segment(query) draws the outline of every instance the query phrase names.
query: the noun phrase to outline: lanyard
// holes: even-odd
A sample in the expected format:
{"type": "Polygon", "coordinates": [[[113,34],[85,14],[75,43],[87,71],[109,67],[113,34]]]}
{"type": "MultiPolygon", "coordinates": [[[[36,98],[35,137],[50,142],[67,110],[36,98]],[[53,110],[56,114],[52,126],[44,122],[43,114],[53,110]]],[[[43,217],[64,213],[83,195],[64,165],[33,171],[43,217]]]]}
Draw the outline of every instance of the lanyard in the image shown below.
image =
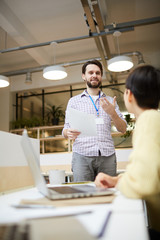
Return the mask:
{"type": "MultiPolygon", "coordinates": [[[[89,96],[94,106],[97,113],[97,116],[99,116],[99,101],[98,104],[98,109],[95,104],[95,103],[90,95],[89,96]]],[[[99,92],[99,100],[100,98],[100,90],[99,92]]]]}

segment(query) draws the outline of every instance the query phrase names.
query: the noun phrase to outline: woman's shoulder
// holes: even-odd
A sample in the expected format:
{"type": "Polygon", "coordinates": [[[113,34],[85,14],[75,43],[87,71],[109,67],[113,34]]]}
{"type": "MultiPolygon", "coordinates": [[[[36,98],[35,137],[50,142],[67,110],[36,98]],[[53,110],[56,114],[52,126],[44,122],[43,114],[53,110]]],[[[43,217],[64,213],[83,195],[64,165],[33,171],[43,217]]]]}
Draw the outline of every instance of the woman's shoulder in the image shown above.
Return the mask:
{"type": "Polygon", "coordinates": [[[145,129],[148,131],[149,129],[153,129],[159,132],[160,130],[160,112],[156,110],[145,110],[139,117],[136,123],[136,125],[138,128],[145,129]]]}
{"type": "Polygon", "coordinates": [[[159,119],[160,121],[160,112],[156,110],[152,109],[150,110],[146,110],[140,115],[139,119],[141,120],[142,119],[147,119],[145,120],[149,119],[147,120],[152,119],[152,121],[154,120],[158,120],[159,119]]]}

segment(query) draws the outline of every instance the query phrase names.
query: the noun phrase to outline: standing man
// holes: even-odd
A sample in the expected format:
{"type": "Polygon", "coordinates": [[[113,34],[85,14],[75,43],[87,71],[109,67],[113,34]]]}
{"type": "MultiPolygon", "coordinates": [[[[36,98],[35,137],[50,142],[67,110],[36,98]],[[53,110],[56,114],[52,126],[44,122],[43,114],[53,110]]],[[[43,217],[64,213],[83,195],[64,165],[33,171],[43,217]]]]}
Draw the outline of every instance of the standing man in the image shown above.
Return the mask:
{"type": "Polygon", "coordinates": [[[66,113],[65,122],[63,132],[64,137],[69,139],[74,140],[73,147],[72,164],[72,168],[74,181],[94,181],[98,173],[101,172],[109,174],[112,176],[116,176],[116,157],[115,152],[114,143],[111,136],[111,120],[113,122],[119,132],[125,133],[126,129],[126,123],[121,114],[118,106],[116,102],[116,97],[112,98],[104,94],[100,89],[102,83],[102,79],[103,71],[102,65],[98,60],[93,60],[85,63],[82,67],[82,77],[86,84],[86,90],[80,94],[71,98],[68,103],[66,111],[67,113],[68,108],[73,108],[86,113],[91,114],[95,114],[96,116],[97,136],[85,137],[81,137],[79,132],[75,129],[72,129],[69,124],[66,113]]]}

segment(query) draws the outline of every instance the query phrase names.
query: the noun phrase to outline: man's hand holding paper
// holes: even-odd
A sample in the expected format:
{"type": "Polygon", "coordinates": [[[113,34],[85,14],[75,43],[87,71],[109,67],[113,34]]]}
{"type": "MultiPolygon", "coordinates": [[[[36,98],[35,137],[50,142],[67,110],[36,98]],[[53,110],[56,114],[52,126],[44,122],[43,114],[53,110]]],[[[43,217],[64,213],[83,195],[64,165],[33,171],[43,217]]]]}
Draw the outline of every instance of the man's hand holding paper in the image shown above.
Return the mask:
{"type": "Polygon", "coordinates": [[[67,135],[69,139],[74,140],[79,136],[81,132],[78,131],[74,129],[69,128],[68,130],[67,128],[67,135]]]}
{"type": "Polygon", "coordinates": [[[92,114],[88,114],[84,112],[76,110],[77,109],[69,108],[67,114],[68,120],[69,118],[69,123],[71,127],[71,128],[67,130],[67,134],[70,139],[74,139],[78,136],[96,136],[97,134],[96,129],[96,125],[95,116],[92,114]]]}

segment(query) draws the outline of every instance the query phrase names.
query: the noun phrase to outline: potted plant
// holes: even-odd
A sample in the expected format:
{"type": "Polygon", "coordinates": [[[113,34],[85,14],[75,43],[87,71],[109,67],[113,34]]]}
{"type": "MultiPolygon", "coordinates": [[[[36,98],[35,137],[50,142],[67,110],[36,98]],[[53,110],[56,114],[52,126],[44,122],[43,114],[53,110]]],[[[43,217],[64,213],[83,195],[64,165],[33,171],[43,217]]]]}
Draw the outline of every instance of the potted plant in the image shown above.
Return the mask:
{"type": "Polygon", "coordinates": [[[62,111],[62,107],[61,106],[57,106],[57,107],[54,105],[53,105],[49,107],[47,111],[47,116],[48,122],[51,122],[53,126],[54,125],[58,125],[60,120],[64,120],[65,115],[63,109],[62,111]]]}
{"type": "Polygon", "coordinates": [[[132,133],[135,127],[135,123],[132,119],[130,115],[131,114],[126,114],[125,117],[125,119],[127,123],[127,128],[126,132],[122,137],[126,138],[130,136],[132,133]]]}
{"type": "Polygon", "coordinates": [[[25,118],[23,118],[13,121],[11,121],[11,129],[14,129],[27,128],[35,127],[43,125],[43,120],[41,118],[33,117],[29,119],[25,118]]]}

